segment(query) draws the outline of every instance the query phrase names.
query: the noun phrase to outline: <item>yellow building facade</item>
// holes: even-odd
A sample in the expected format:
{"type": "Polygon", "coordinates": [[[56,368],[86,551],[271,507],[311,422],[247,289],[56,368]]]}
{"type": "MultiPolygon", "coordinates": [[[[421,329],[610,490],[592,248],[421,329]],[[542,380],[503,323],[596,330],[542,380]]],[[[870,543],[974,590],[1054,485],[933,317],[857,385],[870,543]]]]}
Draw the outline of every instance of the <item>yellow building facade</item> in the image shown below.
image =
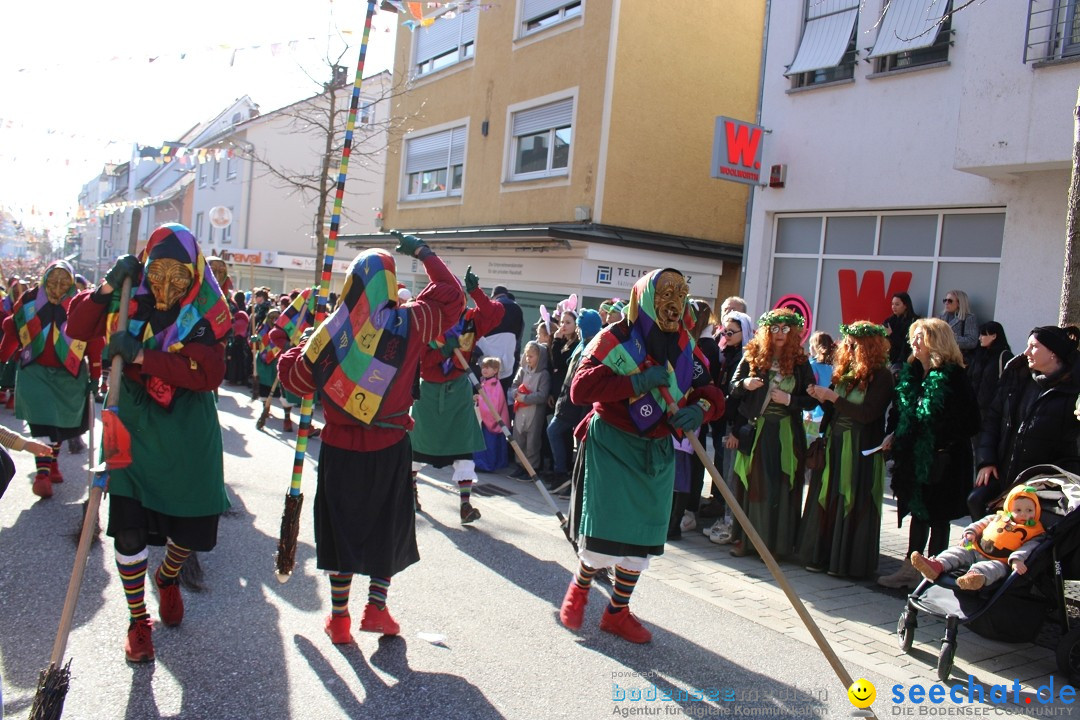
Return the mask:
{"type": "MultiPolygon", "coordinates": [[[[626,297],[635,279],[654,267],[675,267],[689,276],[693,295],[711,301],[737,292],[749,188],[709,177],[715,117],[724,115],[753,122],[756,118],[765,0],[675,0],[661,3],[644,0],[510,0],[438,20],[417,31],[399,28],[394,75],[411,78],[409,90],[393,98],[392,114],[403,120],[398,133],[389,139],[383,202],[384,227],[418,233],[460,274],[471,264],[485,288],[507,285],[528,313],[540,303],[551,305],[573,292],[590,308],[606,297],[626,297]]],[[[400,268],[406,282],[423,283],[415,268],[400,268]]],[[[345,239],[364,244],[362,235],[345,239]]]]}

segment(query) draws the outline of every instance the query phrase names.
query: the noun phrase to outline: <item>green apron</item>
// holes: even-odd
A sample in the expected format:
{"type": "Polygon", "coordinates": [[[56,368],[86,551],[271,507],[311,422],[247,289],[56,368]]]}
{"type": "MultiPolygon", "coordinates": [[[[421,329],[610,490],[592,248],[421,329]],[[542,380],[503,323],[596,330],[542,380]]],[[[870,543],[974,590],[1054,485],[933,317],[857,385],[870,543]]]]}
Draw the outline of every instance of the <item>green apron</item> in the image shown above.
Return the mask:
{"type": "Polygon", "coordinates": [[[410,436],[413,451],[432,456],[451,456],[469,454],[484,450],[486,445],[476,413],[471,386],[467,376],[462,375],[456,379],[442,383],[420,380],[420,398],[415,401],[410,412],[415,424],[410,436]]]}
{"type": "Polygon", "coordinates": [[[89,393],[89,375],[84,362],[77,376],[73,376],[65,368],[44,366],[34,362],[19,368],[16,377],[15,417],[37,425],[45,425],[60,428],[77,428],[82,424],[89,393]]]}
{"type": "Polygon", "coordinates": [[[124,377],[120,388],[119,418],[131,436],[132,465],[124,469],[110,471],[108,492],[135,499],[148,509],[178,517],[196,517],[219,514],[229,507],[224,485],[222,439],[213,392],[196,392],[178,388],[172,410],[168,411],[150,398],[143,386],[124,377]]]}

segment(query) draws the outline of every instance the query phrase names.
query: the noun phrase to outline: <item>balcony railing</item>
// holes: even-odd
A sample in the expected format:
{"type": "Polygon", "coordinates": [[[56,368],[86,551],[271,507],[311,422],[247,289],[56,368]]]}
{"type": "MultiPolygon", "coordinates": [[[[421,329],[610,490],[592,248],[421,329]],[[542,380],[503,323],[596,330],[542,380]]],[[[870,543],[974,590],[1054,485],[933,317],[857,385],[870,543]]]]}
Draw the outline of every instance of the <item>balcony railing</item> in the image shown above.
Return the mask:
{"type": "Polygon", "coordinates": [[[1028,20],[1024,56],[1024,62],[1038,62],[1080,56],[1080,0],[1029,0],[1028,20]]]}

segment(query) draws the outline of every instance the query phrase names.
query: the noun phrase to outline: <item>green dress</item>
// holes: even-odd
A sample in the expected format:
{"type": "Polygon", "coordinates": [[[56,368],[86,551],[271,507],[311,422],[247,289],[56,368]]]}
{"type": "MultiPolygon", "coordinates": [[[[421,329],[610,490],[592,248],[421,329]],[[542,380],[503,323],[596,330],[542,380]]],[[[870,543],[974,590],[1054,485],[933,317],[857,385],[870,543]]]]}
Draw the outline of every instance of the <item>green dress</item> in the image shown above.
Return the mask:
{"type": "MultiPolygon", "coordinates": [[[[793,422],[791,408],[777,403],[770,403],[756,421],[753,447],[750,454],[738,452],[734,466],[734,471],[742,483],[741,504],[750,521],[770,551],[781,558],[794,552],[802,503],[803,478],[801,457],[803,444],[796,441],[795,432],[803,433],[801,422],[796,426],[793,422]]],[[[774,385],[788,394],[796,390],[795,376],[782,376],[776,384],[777,370],[770,370],[767,385],[774,385]]],[[[754,547],[745,539],[740,527],[734,534],[734,541],[743,543],[747,552],[751,552],[754,547]]]]}
{"type": "MultiPolygon", "coordinates": [[[[850,415],[837,413],[833,417],[826,432],[826,462],[823,470],[815,471],[811,479],[802,526],[800,559],[806,566],[818,570],[827,570],[829,574],[857,578],[873,577],[877,569],[879,553],[881,513],[884,482],[884,463],[881,451],[865,457],[862,453],[864,436],[869,432],[868,428],[850,415]]],[[[841,385],[835,391],[850,404],[862,407],[866,401],[866,392],[841,385]]],[[[876,419],[878,424],[883,423],[884,407],[876,419]]],[[[874,439],[881,435],[879,428],[874,439]]]]}
{"type": "Polygon", "coordinates": [[[177,388],[172,408],[168,410],[150,398],[142,385],[124,377],[120,388],[119,418],[131,436],[132,464],[127,468],[110,471],[108,493],[133,498],[145,508],[167,515],[179,517],[196,517],[218,515],[229,507],[224,485],[222,437],[213,393],[177,388]]]}

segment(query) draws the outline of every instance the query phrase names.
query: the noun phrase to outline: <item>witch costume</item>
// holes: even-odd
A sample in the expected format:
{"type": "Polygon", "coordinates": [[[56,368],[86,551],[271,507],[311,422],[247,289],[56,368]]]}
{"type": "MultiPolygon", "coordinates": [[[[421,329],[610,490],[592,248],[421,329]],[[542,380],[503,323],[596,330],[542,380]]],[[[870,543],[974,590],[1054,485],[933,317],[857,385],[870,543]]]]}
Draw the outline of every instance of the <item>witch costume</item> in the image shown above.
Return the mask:
{"type": "Polygon", "coordinates": [[[319,456],[314,514],[317,567],[330,573],[332,610],[324,628],[334,644],[352,643],[348,601],[354,572],[370,576],[368,599],[359,629],[395,636],[400,628],[385,606],[391,577],[419,560],[410,474],[412,418],[408,415],[416,371],[425,348],[457,320],[464,302],[460,284],[443,263],[421,240],[405,235],[397,250],[422,260],[431,282],[412,302],[399,307],[394,258],[383,250],[364,250],[351,264],[338,307],[317,329],[309,340],[282,353],[278,370],[284,387],[302,396],[320,392],[326,421],[319,456]]]}
{"type": "Polygon", "coordinates": [[[69,312],[77,290],[74,284],[74,271],[66,261],[58,260],[48,266],[42,276],[40,284],[22,294],[14,305],[10,316],[3,321],[4,337],[2,355],[6,358],[18,348],[15,387],[15,415],[28,423],[31,436],[47,438],[52,448],[52,457],[38,457],[32,492],[42,498],[52,497],[52,484],[63,482],[57,459],[63,441],[81,436],[89,428],[89,374],[83,359],[87,343],[70,335],[69,312]]]}
{"type": "Polygon", "coordinates": [[[109,471],[109,517],[107,534],[113,537],[117,564],[129,608],[130,624],[124,652],[130,662],[143,662],[155,659],[143,589],[148,561],[147,545],[166,545],[165,558],[153,576],[160,595],[159,612],[164,625],[180,625],[184,611],[178,580],[180,569],[192,551],[210,551],[216,546],[219,515],[229,507],[224,484],[222,440],[214,393],[223,380],[225,370],[224,341],[232,326],[226,301],[193,234],[181,224],[165,224],[152,233],[140,257],[122,256],[96,291],[83,291],[74,301],[69,326],[73,336],[87,340],[108,332],[107,357],[119,355],[125,360],[123,376],[111,380],[120,383],[116,416],[131,436],[131,465],[109,471]],[[125,277],[132,277],[133,289],[127,327],[118,327],[119,288],[125,277]]]}
{"type": "Polygon", "coordinates": [[[703,423],[723,416],[724,398],[719,388],[712,386],[707,373],[694,374],[695,352],[706,367],[689,331],[696,322],[687,300],[689,288],[681,272],[669,269],[651,271],[634,285],[625,319],[600,331],[588,346],[571,384],[570,399],[593,407],[575,433],[581,442],[572,485],[571,524],[580,544],[580,565],[568,588],[560,610],[561,624],[573,630],[581,627],[591,581],[600,568],[614,567],[614,592],[600,622],[601,629],[638,644],[651,641],[651,634],[629,611],[630,596],[642,572],[649,566],[649,557],[663,554],[672,504],[675,467],[672,434],[695,432],[703,423]]]}
{"type": "Polygon", "coordinates": [[[480,512],[471,504],[471,489],[476,479],[474,453],[485,449],[486,443],[475,410],[469,366],[461,364],[453,350],[459,349],[468,363],[476,342],[502,322],[506,307],[487,297],[479,287],[478,281],[468,294],[476,307],[463,309],[456,323],[438,338],[430,342],[421,357],[419,395],[410,411],[415,424],[411,432],[413,479],[425,463],[438,468],[453,465],[452,480],[459,488],[461,523],[468,524],[480,518],[480,512]]]}

